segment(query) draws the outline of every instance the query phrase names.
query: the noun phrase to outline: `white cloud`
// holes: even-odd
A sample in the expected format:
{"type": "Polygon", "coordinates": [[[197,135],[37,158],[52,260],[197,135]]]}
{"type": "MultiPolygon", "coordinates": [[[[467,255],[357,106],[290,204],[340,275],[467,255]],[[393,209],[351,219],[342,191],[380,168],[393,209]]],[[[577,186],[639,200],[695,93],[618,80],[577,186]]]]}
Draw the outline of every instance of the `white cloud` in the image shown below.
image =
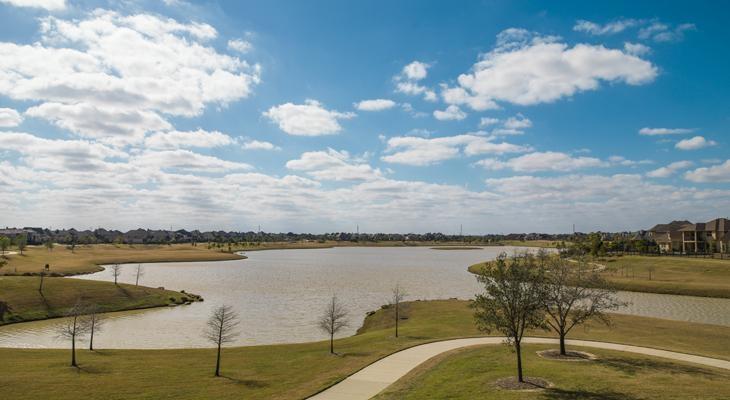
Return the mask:
{"type": "Polygon", "coordinates": [[[416,166],[424,166],[433,164],[458,157],[462,154],[469,156],[481,154],[496,154],[517,153],[531,151],[530,147],[503,142],[499,143],[494,142],[492,138],[471,134],[434,138],[426,138],[410,136],[391,137],[387,143],[386,153],[391,153],[380,157],[384,162],[416,166]]]}
{"type": "Polygon", "coordinates": [[[643,28],[639,32],[639,39],[652,40],[656,42],[670,42],[683,40],[685,32],[695,30],[696,26],[690,23],[684,23],[673,27],[668,24],[657,21],[655,21],[648,26],[643,28]]]}
{"type": "Polygon", "coordinates": [[[508,118],[505,122],[503,126],[507,129],[518,130],[524,129],[532,127],[532,123],[530,119],[527,118],[520,114],[516,115],[516,116],[508,118]]]}
{"type": "Polygon", "coordinates": [[[191,148],[210,148],[226,146],[235,143],[235,139],[225,134],[218,131],[207,131],[200,129],[194,131],[180,131],[158,132],[146,137],[144,143],[145,147],[153,149],[168,149],[191,148]]]}
{"type": "Polygon", "coordinates": [[[708,140],[701,136],[696,136],[689,139],[685,139],[680,141],[675,144],[675,148],[682,150],[696,150],[717,145],[716,141],[708,140]]]}
{"type": "Polygon", "coordinates": [[[654,162],[650,160],[639,160],[639,161],[627,159],[622,156],[613,155],[608,158],[608,160],[612,165],[627,166],[633,167],[635,166],[647,164],[651,164],[654,162]]]}
{"type": "Polygon", "coordinates": [[[640,25],[641,21],[633,19],[619,19],[602,25],[590,21],[582,20],[578,20],[573,28],[574,31],[579,31],[594,35],[610,35],[622,32],[625,30],[640,25]]]}
{"type": "Polygon", "coordinates": [[[246,53],[250,51],[253,47],[251,43],[245,40],[241,39],[232,39],[227,42],[227,47],[231,50],[241,53],[246,53]]]}
{"type": "Polygon", "coordinates": [[[444,89],[442,94],[446,102],[452,104],[465,104],[476,110],[494,108],[497,100],[522,105],[530,105],[554,101],[579,92],[598,89],[601,82],[622,82],[632,85],[641,85],[653,81],[657,74],[657,68],[648,61],[616,49],[610,49],[600,45],[579,44],[571,47],[564,43],[555,42],[556,38],[535,36],[528,41],[521,35],[519,41],[498,40],[498,46],[492,51],[483,55],[480,61],[473,66],[471,72],[458,76],[458,87],[444,89]]]}
{"type": "Polygon", "coordinates": [[[700,183],[721,183],[730,182],[730,160],[724,161],[724,163],[708,167],[703,167],[695,169],[696,170],[686,172],[684,176],[687,180],[700,183]]]}
{"type": "Polygon", "coordinates": [[[651,52],[651,48],[647,46],[639,43],[624,42],[624,51],[628,54],[640,57],[648,54],[651,52]]]}
{"type": "Polygon", "coordinates": [[[479,127],[485,127],[493,125],[498,123],[501,121],[497,118],[485,117],[482,117],[480,120],[479,127]]]}
{"type": "Polygon", "coordinates": [[[362,111],[380,111],[392,108],[397,105],[394,101],[387,99],[374,99],[370,100],[364,100],[354,104],[356,109],[362,111]]]}
{"type": "Polygon", "coordinates": [[[427,70],[431,65],[418,61],[413,61],[413,62],[405,66],[402,71],[402,75],[407,79],[415,81],[421,80],[427,77],[427,70]]]}
{"type": "Polygon", "coordinates": [[[690,161],[685,160],[671,163],[669,165],[650,171],[646,175],[647,177],[656,178],[665,178],[669,177],[673,175],[677,172],[684,169],[691,167],[694,163],[690,161]]]}
{"type": "Polygon", "coordinates": [[[222,172],[253,169],[251,165],[244,163],[223,160],[215,157],[199,154],[188,150],[178,149],[177,150],[147,151],[135,156],[130,159],[130,164],[137,166],[143,169],[163,170],[178,170],[192,172],[222,172]]]}
{"type": "Polygon", "coordinates": [[[349,112],[344,113],[325,109],[322,104],[315,100],[307,99],[304,104],[299,104],[287,103],[272,107],[262,114],[278,125],[281,130],[291,135],[304,136],[315,136],[336,134],[340,132],[342,128],[339,123],[339,119],[348,119],[353,118],[356,114],[349,112]]]}
{"type": "Polygon", "coordinates": [[[597,158],[589,157],[573,157],[566,153],[547,151],[549,152],[536,152],[527,154],[504,161],[493,159],[478,160],[475,164],[491,170],[509,169],[520,172],[557,171],[563,172],[586,168],[605,167],[609,164],[597,158]]]}
{"type": "Polygon", "coordinates": [[[66,0],[0,0],[0,2],[14,6],[19,7],[41,8],[50,11],[57,11],[62,10],[66,8],[66,0]]]}
{"type": "Polygon", "coordinates": [[[269,142],[265,141],[254,140],[250,140],[243,143],[242,147],[246,150],[281,150],[281,148],[269,142]]]}
{"type": "Polygon", "coordinates": [[[428,69],[431,65],[417,61],[413,61],[413,62],[405,66],[402,70],[400,74],[394,77],[394,81],[396,82],[396,92],[403,93],[409,95],[423,95],[424,99],[432,102],[437,100],[437,96],[435,92],[427,87],[420,84],[418,82],[426,78],[428,69]]]}
{"type": "Polygon", "coordinates": [[[454,105],[450,105],[444,110],[434,110],[433,114],[435,118],[442,121],[457,120],[462,120],[466,118],[467,114],[462,111],[459,107],[454,105]]]}
{"type": "Polygon", "coordinates": [[[0,127],[4,127],[4,128],[17,126],[21,124],[24,118],[15,110],[10,108],[0,108],[0,127]]]}
{"type": "Polygon", "coordinates": [[[656,128],[644,127],[639,130],[639,135],[655,136],[662,135],[685,134],[690,133],[694,131],[694,129],[684,128],[656,128]]]}
{"type": "Polygon", "coordinates": [[[347,151],[338,151],[330,148],[325,151],[304,152],[300,158],[295,160],[291,160],[286,163],[286,167],[291,170],[307,172],[306,173],[315,179],[320,180],[347,181],[352,180],[369,180],[378,178],[382,176],[380,170],[374,169],[369,165],[361,160],[353,159],[347,151]]]}

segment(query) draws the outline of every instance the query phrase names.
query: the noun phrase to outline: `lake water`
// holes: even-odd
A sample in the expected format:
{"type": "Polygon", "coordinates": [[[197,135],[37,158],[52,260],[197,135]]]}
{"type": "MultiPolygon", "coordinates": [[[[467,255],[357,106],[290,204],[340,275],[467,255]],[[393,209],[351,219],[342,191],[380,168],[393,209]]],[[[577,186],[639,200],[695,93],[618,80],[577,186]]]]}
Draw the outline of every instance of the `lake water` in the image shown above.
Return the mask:
{"type": "MultiPolygon", "coordinates": [[[[434,250],[424,247],[340,247],[328,249],[249,251],[245,260],[214,262],[145,264],[141,285],[186,291],[204,296],[205,302],[182,306],[108,314],[103,332],[95,337],[95,348],[165,348],[210,347],[201,334],[212,308],[221,304],[231,304],[241,316],[240,337],[234,345],[254,345],[322,340],[326,337],[318,330],[316,323],[331,295],[336,294],[349,308],[351,325],[341,336],[352,335],[361,324],[366,312],[377,309],[389,300],[391,288],[398,282],[409,294],[407,300],[456,298],[469,299],[481,289],[475,278],[466,269],[470,264],[494,258],[502,251],[509,253],[519,249],[510,247],[489,247],[479,250],[434,250]]],[[[719,299],[622,292],[619,298],[633,303],[619,312],[638,315],[730,326],[730,299],[719,299]]],[[[49,320],[10,325],[0,329],[0,347],[66,348],[67,344],[56,338],[53,329],[59,320],[49,320]]],[[[123,270],[120,282],[134,283],[134,265],[126,265],[123,270]]],[[[101,271],[78,279],[113,280],[110,271],[101,271]]]]}

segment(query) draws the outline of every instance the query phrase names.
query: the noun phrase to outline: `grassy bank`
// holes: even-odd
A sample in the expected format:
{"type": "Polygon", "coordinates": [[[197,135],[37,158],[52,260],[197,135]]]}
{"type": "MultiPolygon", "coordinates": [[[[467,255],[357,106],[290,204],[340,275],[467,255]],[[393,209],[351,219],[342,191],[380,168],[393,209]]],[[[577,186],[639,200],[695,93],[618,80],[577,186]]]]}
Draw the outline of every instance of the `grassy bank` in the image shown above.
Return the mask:
{"type": "Polygon", "coordinates": [[[587,348],[582,350],[598,355],[598,360],[590,362],[568,362],[542,359],[535,352],[551,348],[544,345],[526,345],[523,350],[526,375],[549,380],[554,386],[544,391],[525,392],[505,391],[496,387],[494,383],[499,379],[515,375],[515,356],[506,346],[489,346],[462,349],[436,357],[405,376],[376,398],[380,400],[439,399],[469,400],[474,399],[583,399],[624,400],[643,399],[647,400],[684,399],[730,399],[730,371],[656,358],[619,352],[587,348]]]}
{"type": "Polygon", "coordinates": [[[87,303],[97,305],[102,312],[107,312],[165,306],[172,304],[184,303],[190,299],[187,295],[175,291],[123,284],[117,286],[112,283],[66,278],[45,278],[43,284],[43,293],[39,292],[40,277],[14,276],[0,276],[0,300],[7,302],[10,307],[11,311],[0,324],[29,321],[63,316],[80,299],[87,303]]]}
{"type": "MultiPolygon", "coordinates": [[[[434,340],[480,334],[474,329],[472,312],[465,301],[445,300],[409,303],[408,320],[401,321],[401,338],[393,338],[392,320],[388,312],[381,310],[366,319],[358,335],[337,340],[335,346],[340,356],[329,356],[327,342],[231,348],[224,350],[222,371],[226,378],[213,378],[215,355],[214,349],[150,350],[102,350],[97,352],[79,351],[80,370],[68,367],[68,350],[34,350],[0,349],[0,385],[5,399],[45,398],[64,399],[146,399],[167,398],[203,399],[294,399],[306,397],[340,380],[381,357],[406,347],[434,340]]],[[[628,316],[616,316],[613,330],[600,326],[576,330],[573,338],[589,338],[657,347],[730,359],[730,328],[628,316]]],[[[246,323],[241,327],[245,337],[246,323]]]]}
{"type": "MultiPolygon", "coordinates": [[[[597,258],[594,263],[605,265],[606,269],[601,274],[619,290],[665,294],[698,296],[705,297],[730,298],[730,260],[678,257],[628,256],[617,257],[597,258]]],[[[469,272],[476,273],[487,263],[479,263],[469,267],[469,272]]]]}

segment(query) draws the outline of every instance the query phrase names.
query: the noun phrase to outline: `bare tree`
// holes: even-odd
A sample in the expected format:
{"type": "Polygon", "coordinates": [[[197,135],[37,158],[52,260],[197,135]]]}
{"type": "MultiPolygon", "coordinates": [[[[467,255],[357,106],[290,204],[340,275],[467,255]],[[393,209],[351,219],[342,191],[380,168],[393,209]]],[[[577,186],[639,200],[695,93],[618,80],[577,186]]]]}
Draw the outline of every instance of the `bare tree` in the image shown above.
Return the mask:
{"type": "Polygon", "coordinates": [[[93,345],[94,335],[102,330],[103,325],[104,321],[98,305],[92,305],[87,308],[87,315],[88,329],[90,334],[89,349],[93,351],[93,345]]]}
{"type": "Polygon", "coordinates": [[[144,269],[141,264],[138,264],[136,268],[136,275],[135,286],[138,286],[139,280],[140,277],[144,275],[144,269]]]}
{"type": "Polygon", "coordinates": [[[319,321],[319,328],[330,335],[330,353],[335,354],[333,345],[334,337],[339,331],[348,326],[349,322],[347,319],[348,312],[344,306],[338,301],[337,297],[333,295],[330,302],[326,307],[322,316],[319,321]]]}
{"type": "Polygon", "coordinates": [[[521,349],[521,341],[526,330],[533,328],[544,328],[544,292],[542,282],[543,271],[533,257],[528,254],[512,256],[508,261],[504,253],[498,259],[484,267],[476,278],[484,287],[484,293],[477,295],[472,306],[475,310],[475,318],[478,329],[489,333],[493,328],[506,336],[506,343],[514,348],[517,356],[518,382],[524,382],[523,377],[521,349]]]}
{"type": "Polygon", "coordinates": [[[43,290],[44,278],[46,274],[46,272],[45,270],[41,270],[40,274],[40,279],[38,291],[42,294],[41,295],[43,294],[43,290]]]}
{"type": "Polygon", "coordinates": [[[395,325],[395,338],[399,337],[399,322],[402,309],[402,303],[404,299],[409,295],[405,290],[400,284],[396,284],[392,289],[392,295],[390,301],[390,306],[394,309],[395,325]]]}
{"type": "Polygon", "coordinates": [[[88,332],[89,326],[86,315],[86,309],[80,301],[76,301],[78,302],[64,315],[68,318],[64,318],[57,328],[58,337],[71,340],[71,366],[77,367],[76,354],[76,340],[88,332]]]}
{"type": "Polygon", "coordinates": [[[118,264],[115,264],[111,265],[110,269],[114,278],[114,284],[117,285],[118,279],[118,278],[121,274],[122,270],[122,265],[118,264]]]}
{"type": "Polygon", "coordinates": [[[563,259],[555,259],[549,264],[549,268],[545,274],[544,285],[545,299],[544,306],[548,317],[546,322],[560,337],[560,355],[566,355],[565,342],[566,335],[576,326],[583,324],[592,319],[597,319],[609,326],[610,320],[606,311],[615,309],[626,303],[619,302],[615,297],[615,293],[597,271],[585,269],[582,262],[577,266],[571,266],[563,259]]]}
{"type": "Polygon", "coordinates": [[[240,333],[235,329],[239,324],[239,319],[238,315],[231,306],[225,305],[221,305],[213,310],[213,312],[207,323],[207,327],[204,333],[204,337],[217,346],[217,358],[216,363],[215,376],[220,376],[221,348],[223,344],[232,342],[240,333]]]}

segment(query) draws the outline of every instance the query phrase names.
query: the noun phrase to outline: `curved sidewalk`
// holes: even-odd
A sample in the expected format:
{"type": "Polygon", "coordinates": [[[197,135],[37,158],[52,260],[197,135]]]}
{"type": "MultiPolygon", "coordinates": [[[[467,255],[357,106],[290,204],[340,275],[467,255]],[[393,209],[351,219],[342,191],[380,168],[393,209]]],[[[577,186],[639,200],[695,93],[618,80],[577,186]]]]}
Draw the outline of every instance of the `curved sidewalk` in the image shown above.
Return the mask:
{"type": "MultiPolygon", "coordinates": [[[[392,354],[366,367],[333,386],[309,399],[314,400],[366,400],[374,396],[422,363],[435,356],[447,351],[470,346],[502,344],[504,337],[483,337],[448,340],[420,345],[392,354]]],[[[730,361],[644,347],[583,340],[566,340],[566,344],[573,346],[587,347],[621,351],[694,363],[702,365],[730,370],[730,361]]],[[[543,344],[558,344],[558,339],[542,338],[529,338],[525,337],[522,343],[543,344]]]]}

